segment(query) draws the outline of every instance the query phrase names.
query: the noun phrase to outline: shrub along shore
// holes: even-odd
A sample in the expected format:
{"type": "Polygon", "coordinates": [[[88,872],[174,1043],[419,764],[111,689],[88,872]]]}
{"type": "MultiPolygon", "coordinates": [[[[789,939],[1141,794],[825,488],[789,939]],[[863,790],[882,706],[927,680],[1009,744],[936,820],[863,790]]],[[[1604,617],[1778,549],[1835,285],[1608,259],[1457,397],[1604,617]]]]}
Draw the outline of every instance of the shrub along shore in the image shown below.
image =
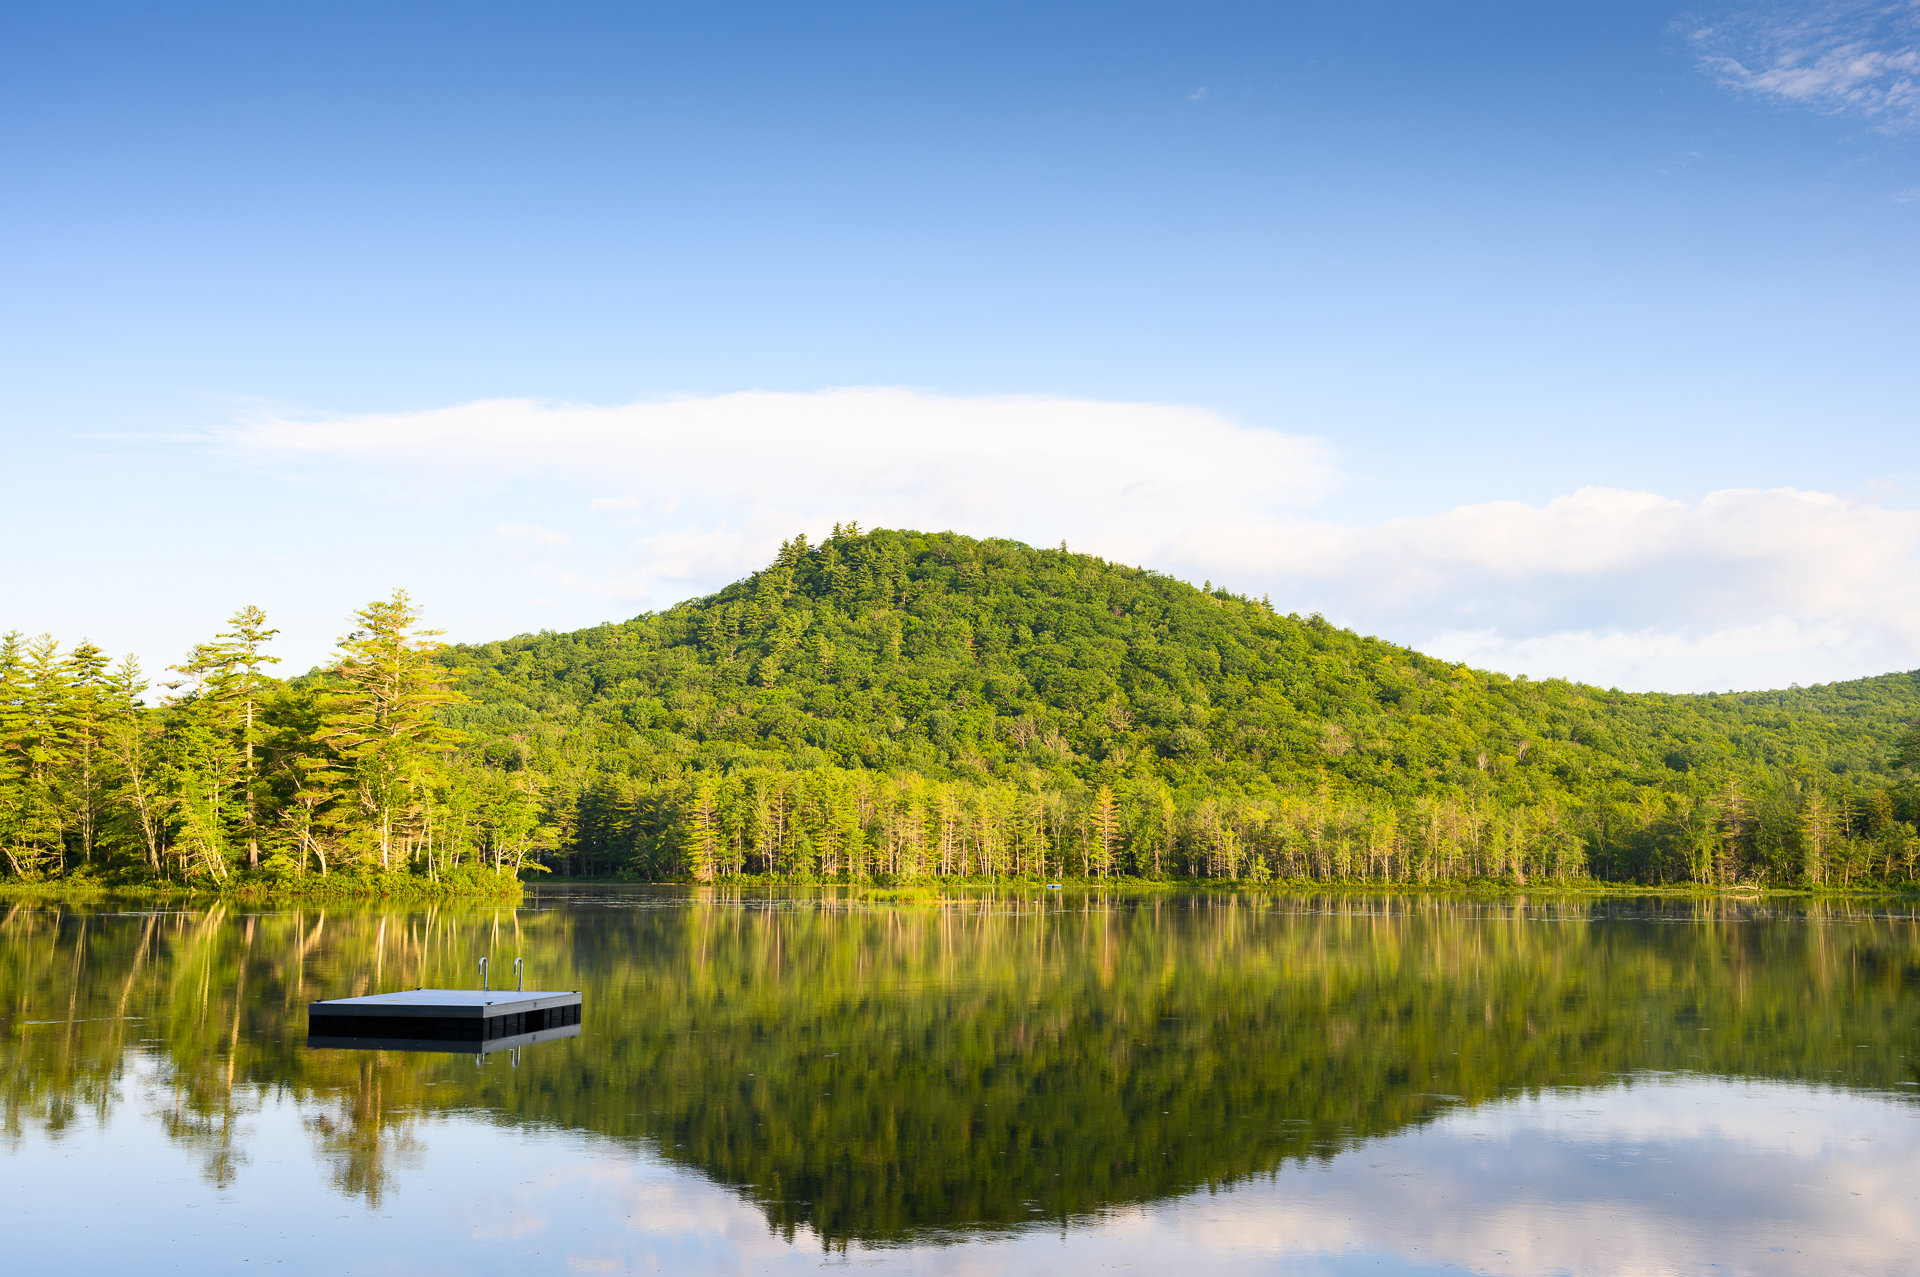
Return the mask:
{"type": "Polygon", "coordinates": [[[161,879],[142,874],[102,874],[75,873],[29,881],[0,879],[0,900],[43,900],[219,898],[263,903],[288,902],[489,901],[516,904],[523,898],[525,885],[519,878],[486,872],[451,873],[437,880],[408,874],[359,875],[295,878],[240,872],[216,881],[205,878],[161,879]]]}

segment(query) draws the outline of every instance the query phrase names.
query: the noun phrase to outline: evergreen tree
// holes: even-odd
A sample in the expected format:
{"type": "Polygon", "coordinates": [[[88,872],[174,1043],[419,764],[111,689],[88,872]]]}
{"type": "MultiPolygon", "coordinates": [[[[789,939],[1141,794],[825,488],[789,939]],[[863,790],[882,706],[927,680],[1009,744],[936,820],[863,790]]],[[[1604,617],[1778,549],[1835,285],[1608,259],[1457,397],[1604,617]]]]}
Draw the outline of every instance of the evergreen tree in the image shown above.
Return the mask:
{"type": "Polygon", "coordinates": [[[109,709],[108,658],[96,645],[83,640],[66,657],[70,702],[66,757],[67,787],[77,848],[82,864],[92,865],[108,814],[108,774],[105,767],[105,736],[109,709]]]}
{"type": "Polygon", "coordinates": [[[24,642],[21,633],[9,632],[0,637],[0,852],[6,855],[11,873],[16,878],[28,876],[31,867],[22,863],[27,815],[29,753],[25,687],[21,686],[24,667],[24,642]]]}
{"type": "Polygon", "coordinates": [[[1112,788],[1102,785],[1095,795],[1091,812],[1092,860],[1091,873],[1103,877],[1111,873],[1120,832],[1118,807],[1112,788]]]}
{"type": "Polygon", "coordinates": [[[710,882],[714,878],[719,857],[719,822],[712,787],[706,783],[696,787],[692,801],[688,809],[683,836],[683,859],[687,875],[697,882],[710,882]]]}
{"type": "Polygon", "coordinates": [[[6,800],[4,850],[14,875],[33,879],[65,867],[66,838],[73,816],[68,757],[75,709],[71,671],[52,635],[43,634],[25,642],[10,634],[0,655],[0,702],[4,702],[4,720],[0,720],[0,747],[6,751],[10,779],[6,800]]]}
{"type": "Polygon", "coordinates": [[[278,684],[264,673],[264,667],[279,662],[262,649],[279,631],[267,628],[265,614],[249,605],[229,618],[229,628],[207,643],[197,645],[174,670],[184,677],[169,687],[179,693],[169,727],[174,783],[172,787],[182,862],[216,877],[224,877],[231,859],[243,853],[248,869],[259,869],[261,850],[259,750],[262,742],[263,705],[278,684]]]}
{"type": "Polygon", "coordinates": [[[152,720],[141,703],[146,688],[137,659],[127,655],[114,667],[107,684],[103,737],[105,750],[115,775],[115,810],[128,832],[126,841],[137,848],[148,871],[162,873],[162,840],[165,829],[166,798],[159,786],[152,720]]]}
{"type": "Polygon", "coordinates": [[[416,630],[419,612],[404,590],[396,590],[388,600],[372,603],[355,614],[356,628],[340,640],[340,657],[330,672],[334,680],[324,697],[320,737],[336,755],[337,782],[348,790],[361,851],[388,871],[411,854],[425,829],[426,802],[445,759],[461,738],[443,722],[438,711],[465,699],[448,688],[445,671],[435,661],[440,631],[416,630]]]}

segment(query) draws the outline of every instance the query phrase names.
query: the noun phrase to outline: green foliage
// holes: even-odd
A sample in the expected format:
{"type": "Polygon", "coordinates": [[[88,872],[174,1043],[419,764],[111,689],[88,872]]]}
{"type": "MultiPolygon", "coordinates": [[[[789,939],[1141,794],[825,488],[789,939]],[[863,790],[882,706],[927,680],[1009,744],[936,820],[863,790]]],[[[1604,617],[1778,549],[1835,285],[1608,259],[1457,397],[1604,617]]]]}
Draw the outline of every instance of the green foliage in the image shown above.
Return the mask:
{"type": "Polygon", "coordinates": [[[518,870],[546,843],[539,807],[528,782],[452,757],[458,739],[438,715],[457,699],[407,596],[398,593],[361,611],[332,669],[290,685],[267,676],[265,646],[275,633],[255,607],[236,613],[229,630],[187,655],[165,706],[143,708],[141,671],[130,659],[110,672],[100,651],[85,642],[64,655],[50,635],[27,641],[10,634],[0,646],[0,844],[12,881],[161,881],[246,895],[270,891],[307,896],[446,894],[518,895],[518,870]]]}
{"type": "Polygon", "coordinates": [[[1474,671],[1244,598],[1086,556],[964,536],[842,528],[817,548],[797,537],[769,567],[715,595],[619,624],[450,649],[443,656],[471,703],[450,715],[486,762],[540,778],[562,870],[663,877],[754,872],[800,877],[1125,873],[1423,881],[1457,878],[1601,877],[1652,882],[1853,884],[1913,879],[1913,790],[1896,775],[1920,705],[1916,673],[1780,692],[1695,696],[1637,694],[1474,671]],[[684,836],[699,793],[711,802],[725,849],[684,836]],[[1810,869],[1801,809],[1817,795],[1832,813],[1810,869]],[[1888,807],[1880,825],[1867,815],[1877,793],[1888,807]]]}
{"type": "Polygon", "coordinates": [[[388,872],[413,844],[424,841],[432,816],[430,797],[442,757],[451,753],[459,738],[442,723],[436,711],[460,699],[444,686],[444,673],[431,661],[439,631],[416,631],[418,612],[404,591],[397,591],[389,601],[373,603],[356,615],[359,626],[341,641],[340,657],[322,694],[319,740],[329,747],[320,764],[307,766],[305,778],[333,791],[336,829],[359,834],[361,857],[388,872]]]}

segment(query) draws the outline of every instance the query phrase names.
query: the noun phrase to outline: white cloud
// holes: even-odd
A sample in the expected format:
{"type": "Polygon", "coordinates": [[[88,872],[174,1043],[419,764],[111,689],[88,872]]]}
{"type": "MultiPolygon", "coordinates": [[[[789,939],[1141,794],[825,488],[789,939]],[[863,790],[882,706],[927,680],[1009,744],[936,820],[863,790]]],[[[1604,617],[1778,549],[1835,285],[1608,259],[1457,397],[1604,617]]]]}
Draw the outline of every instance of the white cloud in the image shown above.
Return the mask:
{"type": "MultiPolygon", "coordinates": [[[[1313,440],[1243,425],[1192,407],[1036,397],[950,397],[890,388],[856,388],[806,394],[755,392],[608,407],[496,400],[426,412],[315,420],[265,419],[231,432],[228,443],[248,453],[298,459],[304,470],[329,459],[349,463],[387,494],[412,500],[498,499],[501,491],[536,482],[627,491],[632,504],[642,534],[618,569],[619,579],[678,598],[682,583],[716,585],[764,564],[780,541],[801,529],[818,536],[837,520],[1056,540],[1094,536],[1142,556],[1156,543],[1129,530],[1189,525],[1209,518],[1266,519],[1324,496],[1337,480],[1324,447],[1313,440]]],[[[500,532],[536,538],[539,530],[511,523],[500,532]]]]}
{"type": "Polygon", "coordinates": [[[1907,664],[1912,655],[1871,642],[1858,643],[1856,631],[1841,623],[1809,621],[1778,615],[1764,622],[1693,632],[1646,627],[1634,630],[1579,629],[1516,638],[1492,629],[1437,632],[1418,644],[1426,653],[1484,668],[1527,673],[1537,676],[1575,676],[1585,681],[1642,690],[1729,690],[1824,680],[1821,669],[1838,677],[1863,670],[1886,671],[1907,664]],[[1868,653],[1886,651],[1878,660],[1868,653]]]}
{"type": "Polygon", "coordinates": [[[503,523],[495,528],[496,535],[512,539],[529,541],[536,545],[547,547],[557,547],[569,544],[569,538],[564,534],[534,525],[503,523]]]}
{"type": "Polygon", "coordinates": [[[244,449],[420,465],[419,477],[551,474],[625,479],[651,497],[675,495],[692,504],[714,494],[747,495],[772,505],[805,506],[812,491],[855,487],[870,498],[937,509],[957,518],[1006,516],[1025,501],[1044,498],[1066,477],[1074,495],[1099,489],[1113,499],[1144,507],[1209,482],[1234,506],[1295,502],[1321,496],[1334,479],[1324,449],[1314,441],[1245,426],[1192,407],[1023,396],[956,398],[893,388],[852,388],[809,393],[748,392],[612,407],[492,400],[424,412],[316,420],[266,419],[232,432],[228,440],[244,449]]]}
{"type": "Polygon", "coordinates": [[[1920,120],[1920,0],[1843,0],[1839,3],[1772,5],[1740,10],[1689,32],[1702,65],[1721,82],[1740,91],[1828,113],[1864,116],[1888,127],[1904,127],[1920,120]]]}
{"type": "Polygon", "coordinates": [[[1511,672],[1575,677],[1620,687],[1705,690],[1816,681],[1920,665],[1920,513],[1824,494],[1789,490],[1717,492],[1692,505],[1648,493],[1591,488],[1536,506],[1511,501],[1465,506],[1437,515],[1350,529],[1324,523],[1192,529],[1170,551],[1177,564],[1269,579],[1280,594],[1441,655],[1511,672]]]}
{"type": "Polygon", "coordinates": [[[1281,610],[1309,611],[1455,659],[1516,673],[1566,676],[1630,688],[1697,690],[1807,683],[1920,666],[1920,513],[1826,493],[1730,489],[1691,503],[1648,492],[1587,488],[1539,505],[1504,500],[1356,527],[1308,515],[1340,479],[1323,445],[1188,407],[1032,397],[957,398],[897,389],[853,389],[804,394],[750,393],[612,407],[493,400],[427,412],[320,420],[265,419],[234,432],[232,443],[261,456],[297,459],[310,476],[332,461],[400,496],[534,512],[542,504],[575,510],[592,490],[628,493],[590,504],[623,511],[620,529],[572,542],[525,517],[496,531],[554,552],[529,571],[577,596],[613,597],[655,607],[716,588],[764,564],[782,540],[801,530],[817,536],[838,520],[1055,543],[1272,598],[1281,610]]]}
{"type": "MultiPolygon", "coordinates": [[[[650,596],[650,592],[645,585],[637,581],[623,580],[595,581],[556,568],[550,564],[543,564],[539,570],[567,591],[619,599],[635,603],[644,603],[650,596]]],[[[535,600],[551,604],[552,599],[535,600]]]]}

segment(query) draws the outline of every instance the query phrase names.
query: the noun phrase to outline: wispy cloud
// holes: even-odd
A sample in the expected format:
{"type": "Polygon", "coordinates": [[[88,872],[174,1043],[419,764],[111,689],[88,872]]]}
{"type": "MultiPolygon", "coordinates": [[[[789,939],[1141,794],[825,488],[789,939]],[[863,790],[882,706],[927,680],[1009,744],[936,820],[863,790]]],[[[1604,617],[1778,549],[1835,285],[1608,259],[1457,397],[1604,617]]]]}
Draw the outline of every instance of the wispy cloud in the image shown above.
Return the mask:
{"type": "Polygon", "coordinates": [[[427,412],[320,420],[270,419],[237,430],[232,444],[264,457],[296,460],[307,477],[339,471],[409,501],[428,494],[453,508],[520,516],[495,534],[542,550],[526,574],[576,594],[664,604],[713,589],[758,567],[796,530],[817,536],[838,520],[1056,543],[1256,594],[1269,593],[1281,610],[1318,611],[1356,628],[1497,669],[1672,691],[1804,683],[1920,665],[1920,514],[1869,500],[1793,490],[1727,490],[1690,502],[1647,492],[1590,487],[1544,503],[1490,502],[1358,526],[1313,515],[1341,477],[1322,444],[1189,407],[1032,397],[963,398],[896,389],[854,389],[802,394],[753,393],[609,407],[490,400],[427,412]],[[571,540],[540,525],[541,512],[590,506],[622,513],[571,540]]]}
{"type": "Polygon", "coordinates": [[[550,564],[542,564],[540,571],[568,591],[624,600],[633,603],[644,603],[651,593],[643,583],[627,580],[599,581],[581,577],[559,569],[550,564]]]}
{"type": "MultiPolygon", "coordinates": [[[[457,499],[531,481],[558,481],[625,493],[650,533],[734,537],[765,525],[764,535],[739,542],[737,567],[755,566],[783,535],[850,517],[876,525],[917,526],[1057,538],[1222,517],[1262,519],[1316,502],[1340,480],[1327,448],[1313,439],[1244,425],[1195,407],[1028,396],[956,397],[895,388],[855,388],[806,393],[751,392],[608,407],[497,399],[424,412],[323,419],[266,418],[229,432],[227,445],[258,456],[348,463],[382,491],[402,499],[457,499]]],[[[517,522],[509,534],[533,535],[517,522]]]]}
{"type": "Polygon", "coordinates": [[[1838,3],[1772,5],[1734,10],[1710,20],[1690,20],[1686,32],[1703,67],[1728,87],[1757,96],[1830,114],[1845,114],[1871,119],[1884,128],[1906,128],[1920,122],[1920,0],[1842,0],[1838,3]]]}
{"type": "Polygon", "coordinates": [[[1690,503],[1646,493],[1591,487],[1540,505],[1497,501],[1362,527],[1302,523],[1288,527],[1199,527],[1181,537],[1168,556],[1182,565],[1267,578],[1286,598],[1304,600],[1330,614],[1353,618],[1439,654],[1513,672],[1577,677],[1630,688],[1705,689],[1820,681],[1846,673],[1878,672],[1920,665],[1920,513],[1828,494],[1790,490],[1727,490],[1690,503]]]}
{"type": "Polygon", "coordinates": [[[565,534],[535,525],[525,525],[513,523],[502,523],[495,528],[496,535],[513,540],[523,540],[542,547],[555,547],[568,545],[570,540],[565,534]]]}

